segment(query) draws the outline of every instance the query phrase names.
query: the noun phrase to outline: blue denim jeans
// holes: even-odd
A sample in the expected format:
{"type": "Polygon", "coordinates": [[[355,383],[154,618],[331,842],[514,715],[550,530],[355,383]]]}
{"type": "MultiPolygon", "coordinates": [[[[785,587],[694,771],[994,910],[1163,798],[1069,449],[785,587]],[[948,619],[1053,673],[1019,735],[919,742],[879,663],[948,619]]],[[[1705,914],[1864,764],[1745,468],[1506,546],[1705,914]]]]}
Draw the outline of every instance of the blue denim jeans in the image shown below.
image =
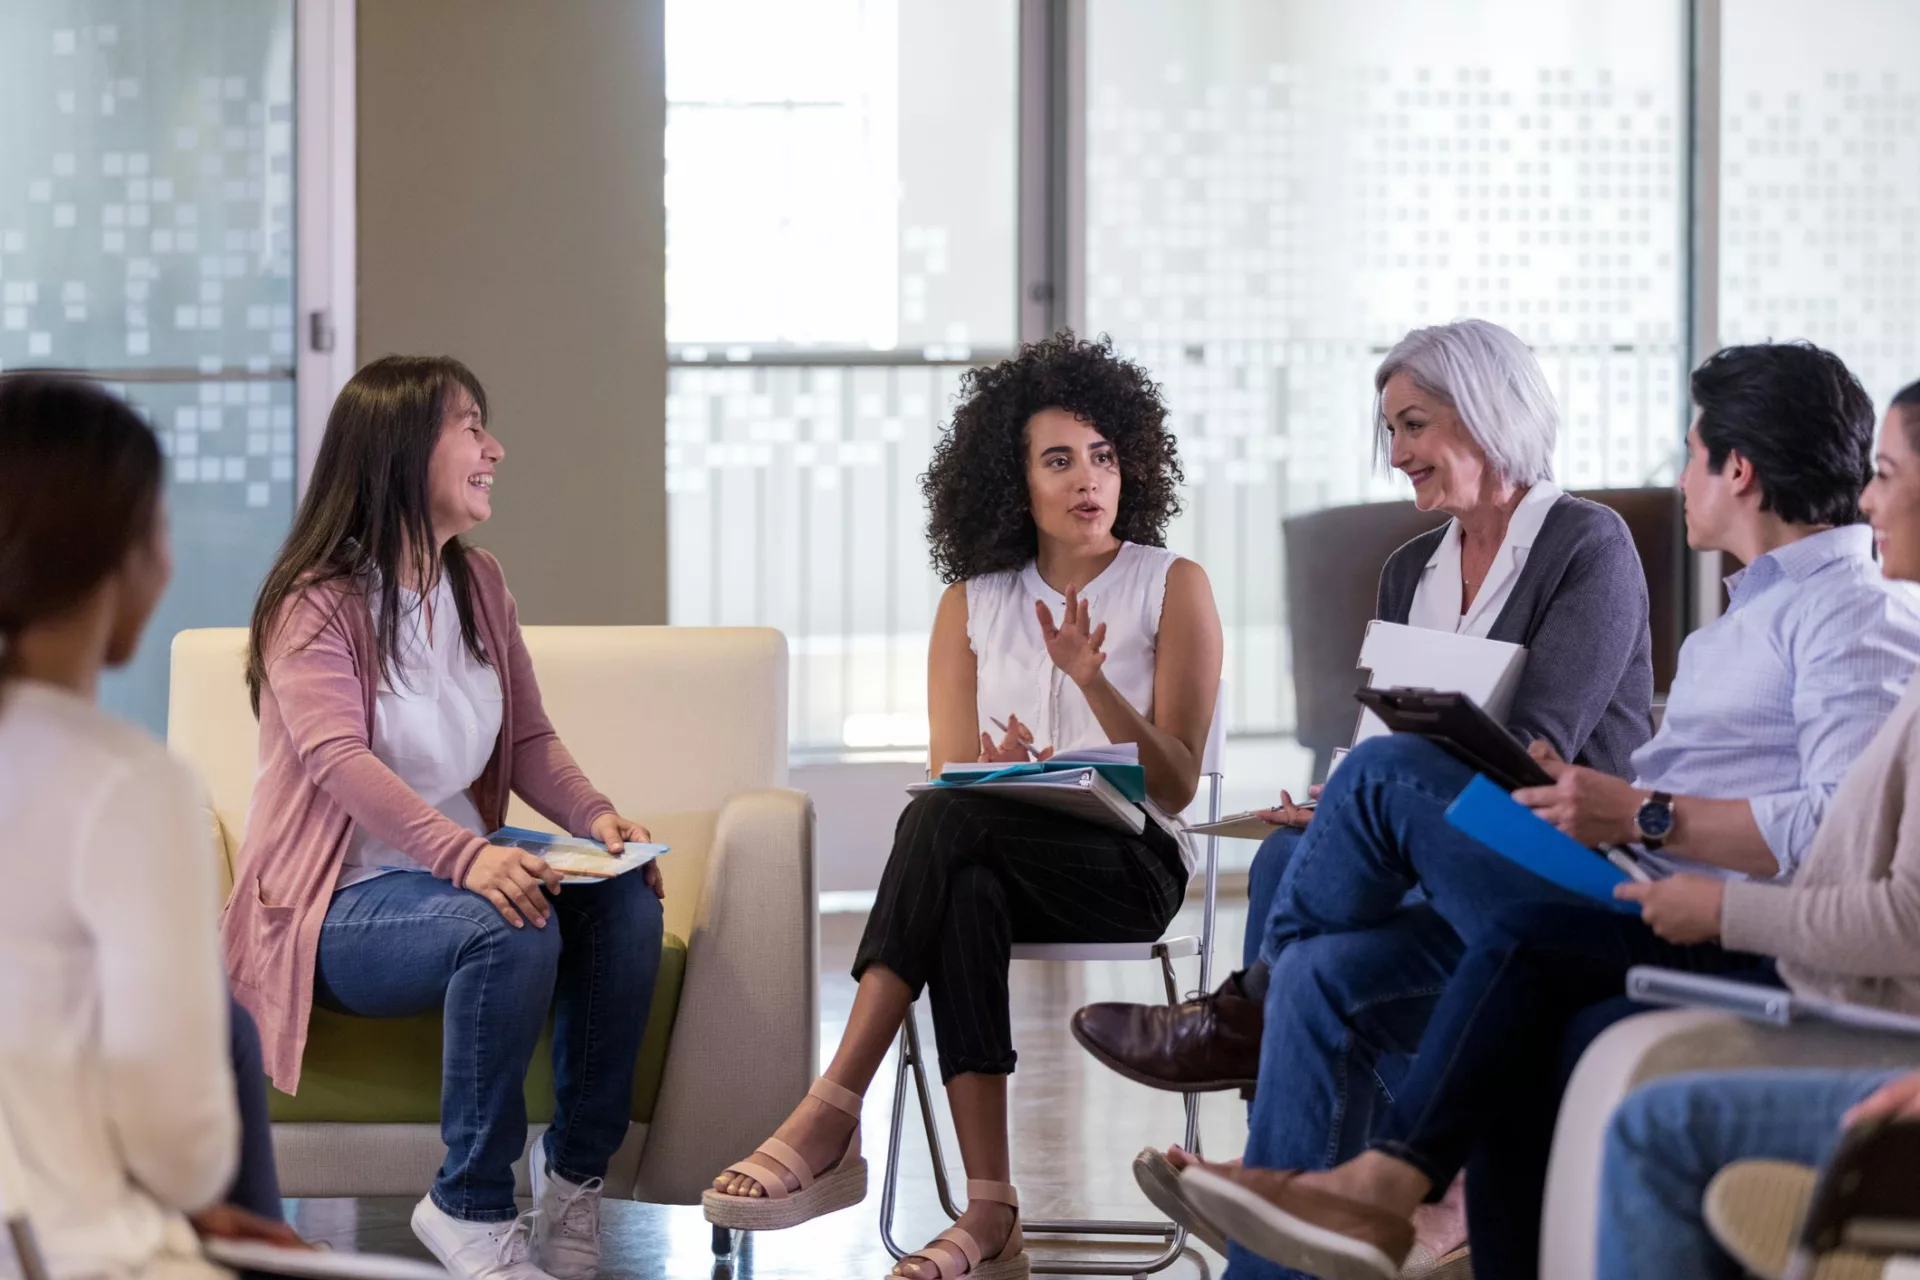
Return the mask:
{"type": "MultiPolygon", "coordinates": [[[[1250,1114],[1246,1162],[1255,1167],[1325,1169],[1364,1150],[1377,1116],[1394,1101],[1406,1064],[1464,951],[1462,939],[1474,937],[1502,908],[1516,903],[1585,901],[1524,871],[1445,823],[1444,810],[1472,778],[1473,770],[1423,738],[1397,735],[1367,740],[1352,751],[1330,778],[1306,830],[1279,832],[1261,844],[1249,893],[1271,893],[1256,957],[1270,968],[1258,1089],[1250,1114]]],[[[1291,1276],[1295,1274],[1234,1245],[1229,1256],[1231,1280],[1291,1276]]]]}
{"type": "Polygon", "coordinates": [[[1472,768],[1424,738],[1399,734],[1366,740],[1350,753],[1328,781],[1313,820],[1297,840],[1268,914],[1260,956],[1271,964],[1293,940],[1315,934],[1378,927],[1400,910],[1415,891],[1468,943],[1492,917],[1509,907],[1544,902],[1584,904],[1587,900],[1531,874],[1446,823],[1444,812],[1475,774],[1472,768]]]}
{"type": "Polygon", "coordinates": [[[1744,1271],[1713,1242],[1702,1217],[1702,1199],[1709,1181],[1723,1166],[1741,1159],[1772,1158],[1816,1166],[1825,1163],[1837,1145],[1843,1113],[1899,1073],[1804,1069],[1699,1073],[1664,1079],[1634,1092],[1616,1110],[1607,1135],[1601,1192],[1597,1266],[1600,1280],[1635,1280],[1654,1276],[1679,1280],[1738,1280],[1744,1271]]]}
{"type": "Polygon", "coordinates": [[[321,928],[315,998],[329,1008],[363,1017],[402,1017],[442,1009],[445,1023],[441,1108],[442,1137],[449,1151],[429,1193],[443,1212],[467,1221],[506,1221],[516,1216],[512,1165],[526,1146],[525,1076],[550,1010],[554,1016],[555,1118],[545,1137],[545,1157],[551,1170],[574,1183],[601,1176],[625,1135],[630,1114],[633,1073],[660,963],[661,905],[638,873],[564,890],[552,898],[553,913],[546,927],[513,928],[480,896],[423,873],[391,873],[337,892],[321,928]]]}
{"type": "Polygon", "coordinates": [[[234,1074],[241,1133],[240,1156],[235,1175],[225,1201],[275,1222],[284,1219],[272,1142],[267,1085],[261,1041],[254,1021],[242,1005],[230,999],[230,1058],[234,1074]]]}

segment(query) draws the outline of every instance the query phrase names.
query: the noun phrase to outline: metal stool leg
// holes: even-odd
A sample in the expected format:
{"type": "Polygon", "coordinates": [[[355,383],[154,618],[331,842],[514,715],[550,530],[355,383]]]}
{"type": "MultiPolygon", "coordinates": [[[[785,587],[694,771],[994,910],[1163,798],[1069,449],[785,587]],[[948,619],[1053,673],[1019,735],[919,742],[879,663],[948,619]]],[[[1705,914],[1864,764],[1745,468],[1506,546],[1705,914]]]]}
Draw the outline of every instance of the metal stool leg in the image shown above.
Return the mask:
{"type": "MultiPolygon", "coordinates": [[[[897,1261],[909,1254],[893,1236],[902,1149],[907,1083],[911,1075],[929,1145],[938,1197],[943,1210],[952,1221],[959,1218],[943,1154],[916,1018],[917,1004],[909,1008],[901,1032],[886,1164],[882,1179],[880,1230],[883,1244],[897,1261]]],[[[1130,1236],[1157,1238],[1166,1242],[1162,1252],[1149,1256],[1094,1258],[1034,1258],[1034,1271],[1049,1275],[1145,1276],[1168,1268],[1187,1248],[1187,1232],[1173,1223],[1142,1220],[1023,1220],[1026,1234],[1079,1237],[1130,1236]]],[[[1198,1095],[1185,1096],[1188,1150],[1198,1151],[1198,1095]]],[[[1163,949],[1157,952],[1165,968],[1171,1001],[1178,1001],[1170,960],[1163,949]]]]}

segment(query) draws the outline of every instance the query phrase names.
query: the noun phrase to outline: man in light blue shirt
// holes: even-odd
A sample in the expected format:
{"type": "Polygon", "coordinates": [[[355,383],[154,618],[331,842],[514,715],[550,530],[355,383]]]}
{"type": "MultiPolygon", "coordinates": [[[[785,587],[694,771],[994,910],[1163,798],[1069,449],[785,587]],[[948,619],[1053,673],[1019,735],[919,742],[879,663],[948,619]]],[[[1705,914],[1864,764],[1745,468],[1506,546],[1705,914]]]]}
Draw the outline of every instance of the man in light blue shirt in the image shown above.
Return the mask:
{"type": "MultiPolygon", "coordinates": [[[[1679,866],[1768,879],[1790,875],[1805,854],[1836,784],[1892,709],[1920,657],[1920,599],[1881,580],[1857,503],[1871,470],[1874,411],[1864,392],[1835,356],[1800,344],[1729,349],[1705,363],[1693,380],[1698,413],[1682,483],[1691,546],[1732,553],[1750,566],[1731,580],[1728,612],[1686,640],[1660,732],[1633,756],[1635,782],[1560,762],[1543,743],[1534,750],[1556,781],[1515,796],[1586,844],[1639,844],[1652,872],[1679,866]]],[[[1320,1170],[1355,1155],[1404,1082],[1404,1054],[1412,1053],[1463,952],[1486,931],[1537,905],[1633,923],[1530,875],[1446,825],[1443,811],[1473,771],[1426,740],[1397,736],[1365,742],[1334,773],[1294,854],[1265,926],[1264,1030],[1246,1160],[1250,1167],[1320,1170]]],[[[1519,1221],[1528,1218],[1526,1190],[1489,1185],[1472,1203],[1519,1221]]],[[[1236,1247],[1231,1254],[1230,1280],[1291,1274],[1236,1247]]],[[[1515,1113],[1536,1114],[1516,1095],[1515,1113]]]]}

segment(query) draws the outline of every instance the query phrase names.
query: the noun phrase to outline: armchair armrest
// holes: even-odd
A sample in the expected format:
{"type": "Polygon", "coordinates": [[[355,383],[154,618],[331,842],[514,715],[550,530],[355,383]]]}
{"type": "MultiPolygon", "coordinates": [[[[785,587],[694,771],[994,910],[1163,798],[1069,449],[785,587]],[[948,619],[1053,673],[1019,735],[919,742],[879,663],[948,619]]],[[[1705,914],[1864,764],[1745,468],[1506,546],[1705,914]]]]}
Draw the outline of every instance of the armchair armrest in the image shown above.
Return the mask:
{"type": "Polygon", "coordinates": [[[721,1168],[749,1154],[798,1104],[818,1070],[818,918],[813,846],[814,815],[809,797],[793,789],[767,789],[734,796],[719,814],[700,907],[689,938],[687,967],[661,1088],[641,1158],[633,1197],[656,1203],[695,1204],[721,1168]]]}
{"type": "Polygon", "coordinates": [[[1560,1280],[1593,1280],[1595,1273],[1599,1191],[1607,1129],[1616,1108],[1629,1093],[1652,1080],[1681,1073],[1786,1067],[1870,1069],[1900,1069],[1920,1064],[1920,1037],[1854,1030],[1833,1024],[1804,1022],[1781,1028],[1750,1021],[1728,1013],[1698,1009],[1674,1009],[1642,1014],[1622,1021],[1604,1032],[1581,1058],[1569,1082],[1556,1125],[1543,1205],[1540,1274],[1560,1280]]]}

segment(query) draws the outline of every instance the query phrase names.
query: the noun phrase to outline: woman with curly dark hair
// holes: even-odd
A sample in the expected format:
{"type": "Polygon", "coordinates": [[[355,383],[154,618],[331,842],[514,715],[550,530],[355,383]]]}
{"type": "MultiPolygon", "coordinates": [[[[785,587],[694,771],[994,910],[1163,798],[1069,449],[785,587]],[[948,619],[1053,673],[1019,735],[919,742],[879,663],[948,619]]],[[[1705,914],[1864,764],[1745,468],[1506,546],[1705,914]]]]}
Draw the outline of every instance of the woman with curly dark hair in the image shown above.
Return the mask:
{"type": "Polygon", "coordinates": [[[854,967],[859,990],[833,1064],[771,1141],[718,1177],[704,1200],[710,1222],[748,1231],[785,1228],[863,1200],[867,1184],[858,1124],[861,1098],[921,988],[930,988],[941,1066],[969,1179],[970,1204],[955,1228],[899,1264],[894,1274],[920,1280],[1012,1280],[1029,1275],[1009,1169],[1005,1080],[1014,1067],[1006,977],[1012,943],[1157,940],[1181,902],[1194,857],[1178,815],[1195,796],[1220,675],[1222,632],[1206,574],[1162,545],[1182,475],[1158,390],[1144,372],[1099,343],[1064,333],[966,377],[958,410],[925,478],[934,565],[950,585],[940,601],[929,653],[930,765],[937,772],[952,761],[1021,761],[1108,743],[1136,743],[1146,779],[1145,825],[1133,834],[1051,810],[955,790],[920,794],[906,807],[854,967]]]}

